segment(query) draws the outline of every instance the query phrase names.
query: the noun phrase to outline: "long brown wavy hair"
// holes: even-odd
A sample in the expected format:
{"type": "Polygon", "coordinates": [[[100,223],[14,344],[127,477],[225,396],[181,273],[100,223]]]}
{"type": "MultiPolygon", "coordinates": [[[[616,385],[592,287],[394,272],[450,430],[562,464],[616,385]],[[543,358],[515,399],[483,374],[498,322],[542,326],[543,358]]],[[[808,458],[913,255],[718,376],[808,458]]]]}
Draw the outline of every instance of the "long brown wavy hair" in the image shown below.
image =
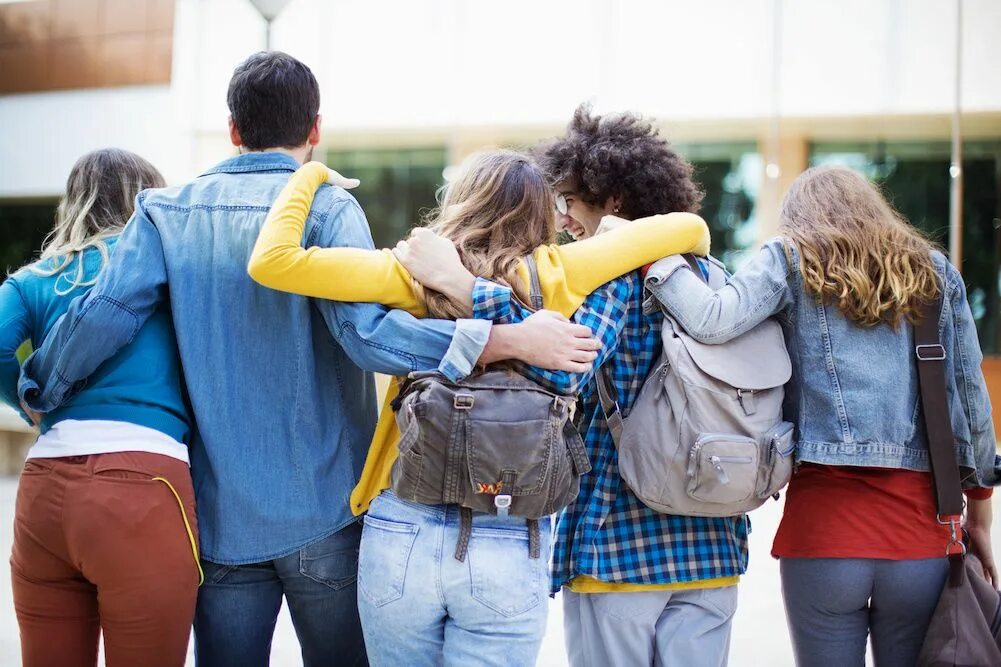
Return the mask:
{"type": "MultiPolygon", "coordinates": [[[[31,265],[30,271],[46,277],[63,273],[86,248],[94,247],[100,252],[103,266],[109,256],[107,239],[120,233],[133,213],[135,196],[144,189],[165,187],[164,178],[152,164],[137,154],[122,149],[108,148],[93,151],[79,158],[72,168],[67,181],[66,193],[58,205],[54,227],[42,245],[41,261],[31,265]]],[[[95,284],[97,273],[89,280],[84,280],[84,262],[78,262],[73,273],[62,276],[56,282],[54,288],[57,294],[67,294],[75,288],[95,284]]]]}
{"type": "MultiPolygon", "coordinates": [[[[474,153],[461,164],[454,179],[439,191],[439,205],[426,220],[428,228],[454,243],[466,268],[475,275],[508,285],[523,302],[529,303],[528,290],[516,273],[519,260],[540,246],[553,242],[555,237],[555,220],[553,194],[541,170],[530,158],[519,152],[501,149],[492,149],[474,153]]],[[[442,294],[417,284],[418,295],[423,297],[431,317],[456,319],[470,315],[466,307],[455,303],[442,294]]]]}
{"type": "MultiPolygon", "coordinates": [[[[780,232],[792,242],[800,256],[799,264],[806,290],[825,303],[833,303],[845,317],[863,326],[887,323],[896,328],[904,318],[913,324],[919,319],[921,305],[934,299],[940,291],[931,253],[935,246],[892,208],[876,187],[863,176],[845,167],[815,167],[806,171],[795,180],[782,203],[780,213],[780,232]]],[[[792,248],[786,245],[787,258],[793,262],[792,248]]]]}

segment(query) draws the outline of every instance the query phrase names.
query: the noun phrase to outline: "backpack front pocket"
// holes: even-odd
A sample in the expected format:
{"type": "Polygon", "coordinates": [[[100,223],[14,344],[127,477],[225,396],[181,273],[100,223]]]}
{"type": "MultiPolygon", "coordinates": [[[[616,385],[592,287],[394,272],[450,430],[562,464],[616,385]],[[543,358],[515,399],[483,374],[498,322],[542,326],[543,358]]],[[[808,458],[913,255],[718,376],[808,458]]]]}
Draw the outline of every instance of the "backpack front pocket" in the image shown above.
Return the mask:
{"type": "Polygon", "coordinates": [[[701,434],[690,451],[688,469],[688,495],[698,501],[718,504],[739,503],[747,500],[755,494],[759,459],[759,449],[756,440],[744,436],[725,434],[701,434]]]}

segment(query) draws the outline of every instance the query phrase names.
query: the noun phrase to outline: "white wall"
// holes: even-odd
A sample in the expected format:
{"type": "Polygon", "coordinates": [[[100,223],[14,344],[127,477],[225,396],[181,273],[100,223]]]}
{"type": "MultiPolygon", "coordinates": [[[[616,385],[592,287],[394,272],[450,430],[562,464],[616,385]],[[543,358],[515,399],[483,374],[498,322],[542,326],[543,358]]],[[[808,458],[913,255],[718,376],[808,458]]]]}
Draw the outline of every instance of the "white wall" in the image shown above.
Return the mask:
{"type": "MultiPolygon", "coordinates": [[[[781,31],[779,110],[787,116],[941,113],[951,110],[955,35],[955,3],[942,0],[784,0],[710,0],[679,2],[648,0],[507,0],[503,3],[448,0],[294,0],[274,24],[273,45],[309,62],[321,81],[326,126],[347,129],[436,126],[553,124],[563,122],[576,104],[589,98],[605,108],[637,108],[665,119],[748,118],[767,116],[772,112],[774,10],[779,6],[781,31]]],[[[225,114],[223,91],[233,66],[249,52],[263,45],[263,23],[244,0],[179,0],[178,46],[197,57],[198,101],[193,120],[202,131],[217,128],[225,114]],[[204,29],[225,24],[225,30],[204,29]]],[[[1001,26],[1001,4],[995,0],[964,0],[964,107],[969,110],[1001,110],[1001,60],[993,41],[1001,26]]]]}
{"type": "Polygon", "coordinates": [[[170,92],[167,85],[100,90],[65,91],[0,97],[0,198],[11,197],[49,196],[61,193],[73,162],[84,153],[97,148],[113,146],[131,150],[148,158],[169,177],[186,170],[180,163],[175,140],[176,130],[170,111],[170,92]]]}

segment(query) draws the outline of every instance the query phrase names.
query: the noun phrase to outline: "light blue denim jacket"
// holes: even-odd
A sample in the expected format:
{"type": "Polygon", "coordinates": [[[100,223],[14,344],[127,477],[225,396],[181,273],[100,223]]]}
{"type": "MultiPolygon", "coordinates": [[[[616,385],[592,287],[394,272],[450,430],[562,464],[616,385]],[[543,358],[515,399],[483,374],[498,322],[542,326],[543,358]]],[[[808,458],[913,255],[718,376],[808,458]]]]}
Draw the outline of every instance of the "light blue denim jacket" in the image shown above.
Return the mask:
{"type": "MultiPolygon", "coordinates": [[[[913,328],[906,324],[896,331],[888,324],[864,328],[843,317],[834,305],[824,305],[804,290],[798,256],[792,243],[793,261],[788,263],[781,237],[765,243],[759,254],[736,273],[726,286],[714,292],[690,272],[681,258],[668,259],[668,270],[648,277],[648,288],[694,339],[708,343],[723,342],[743,333],[773,314],[782,325],[793,366],[792,378],[786,389],[785,417],[796,425],[797,460],[825,464],[929,470],[926,436],[919,399],[913,328]]],[[[982,355],[962,276],[937,250],[932,256],[945,290],[939,331],[946,354],[946,371],[957,460],[961,466],[976,470],[976,479],[966,479],[966,486],[991,486],[999,484],[1001,457],[997,456],[990,401],[981,368],[982,355]]]]}
{"type": "MultiPolygon", "coordinates": [[[[77,385],[133,338],[161,301],[170,302],[187,390],[197,425],[191,457],[203,557],[222,564],[252,563],[283,556],[332,533],[353,520],[348,495],[358,479],[375,424],[376,400],[372,376],[359,368],[397,375],[438,368],[454,379],[469,374],[487,339],[491,323],[469,320],[454,322],[423,320],[375,305],[314,300],[261,287],[246,274],[247,262],[270,205],[298,165],[291,157],[277,153],[248,153],[226,160],[189,184],[139,194],[135,211],[100,279],[85,299],[77,299],[24,367],[19,391],[33,409],[46,412],[63,403],[77,385]]],[[[317,194],[306,225],[304,245],[373,247],[367,222],[355,199],[341,189],[324,185],[317,194]]]]}

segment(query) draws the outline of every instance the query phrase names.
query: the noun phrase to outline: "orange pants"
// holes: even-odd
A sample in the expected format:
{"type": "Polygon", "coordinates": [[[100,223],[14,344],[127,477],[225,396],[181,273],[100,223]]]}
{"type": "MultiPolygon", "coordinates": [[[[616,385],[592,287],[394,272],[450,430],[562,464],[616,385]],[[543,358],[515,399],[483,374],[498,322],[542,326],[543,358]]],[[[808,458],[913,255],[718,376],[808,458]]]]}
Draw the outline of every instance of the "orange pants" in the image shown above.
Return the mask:
{"type": "Polygon", "coordinates": [[[107,667],[181,667],[185,661],[200,575],[180,504],[169,486],[155,477],[167,479],[181,498],[183,510],[196,537],[194,498],[189,469],[184,462],[162,455],[136,452],[28,460],[21,475],[17,494],[11,567],[14,604],[20,629],[23,667],[93,667],[97,662],[99,632],[103,631],[107,667]]]}

